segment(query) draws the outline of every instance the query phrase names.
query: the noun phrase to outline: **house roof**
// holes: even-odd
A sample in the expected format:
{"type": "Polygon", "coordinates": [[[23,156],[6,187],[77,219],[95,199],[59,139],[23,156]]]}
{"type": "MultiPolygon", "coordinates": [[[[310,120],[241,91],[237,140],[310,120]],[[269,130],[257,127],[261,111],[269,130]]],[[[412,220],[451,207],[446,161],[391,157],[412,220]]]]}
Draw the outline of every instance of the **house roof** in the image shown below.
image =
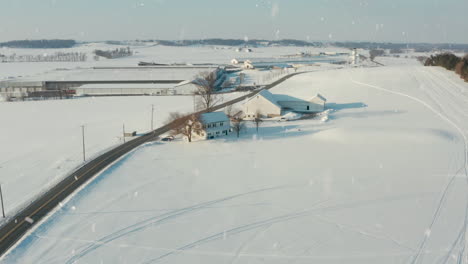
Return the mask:
{"type": "Polygon", "coordinates": [[[205,123],[223,122],[223,121],[227,122],[230,120],[224,112],[211,112],[209,113],[204,113],[200,115],[200,120],[201,122],[207,124],[205,123]]]}
{"type": "Polygon", "coordinates": [[[201,85],[204,83],[202,82],[206,82],[206,81],[202,79],[196,79],[192,80],[186,80],[181,82],[174,86],[174,87],[178,87],[183,86],[188,84],[201,85]]]}
{"type": "Polygon", "coordinates": [[[328,101],[327,100],[325,97],[318,93],[317,95],[309,99],[309,101],[311,101],[315,99],[319,99],[324,102],[328,101]]]}
{"type": "Polygon", "coordinates": [[[263,90],[260,92],[255,96],[248,100],[249,101],[253,99],[257,96],[261,96],[276,106],[280,108],[282,108],[281,102],[302,102],[306,103],[307,102],[311,102],[312,100],[316,100],[318,99],[324,102],[327,102],[326,98],[319,94],[318,94],[312,98],[308,101],[303,99],[294,97],[289,95],[281,94],[273,94],[269,91],[267,90],[263,90]]]}
{"type": "Polygon", "coordinates": [[[295,101],[299,101],[303,102],[305,100],[298,98],[283,94],[275,94],[274,96],[278,102],[284,101],[286,102],[295,101]]]}
{"type": "Polygon", "coordinates": [[[174,88],[174,84],[165,84],[155,83],[157,84],[149,83],[112,83],[108,84],[88,84],[82,85],[76,88],[85,89],[170,89],[174,88]]]}
{"type": "Polygon", "coordinates": [[[187,84],[192,83],[192,80],[187,80],[183,81],[179,83],[176,85],[174,86],[177,87],[182,86],[187,84]]]}
{"type": "MultiPolygon", "coordinates": [[[[261,96],[276,106],[280,108],[282,107],[278,104],[276,97],[270,91],[266,90],[261,90],[256,96],[261,96]]],[[[254,95],[254,97],[251,98],[254,99],[255,97],[254,95]]]]}

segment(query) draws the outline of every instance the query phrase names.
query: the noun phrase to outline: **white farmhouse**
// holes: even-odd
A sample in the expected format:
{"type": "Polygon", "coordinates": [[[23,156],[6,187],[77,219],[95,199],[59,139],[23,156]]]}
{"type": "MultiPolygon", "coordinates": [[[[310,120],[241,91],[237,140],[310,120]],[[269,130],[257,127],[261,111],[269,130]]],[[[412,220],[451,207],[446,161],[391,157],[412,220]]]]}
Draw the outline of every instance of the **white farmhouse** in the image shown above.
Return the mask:
{"type": "Polygon", "coordinates": [[[326,100],[322,95],[318,94],[314,97],[308,100],[304,100],[286,95],[275,95],[267,90],[263,90],[248,100],[244,105],[244,113],[246,118],[252,118],[257,117],[257,113],[261,117],[277,117],[283,115],[287,112],[308,113],[316,113],[324,111],[326,100]]]}
{"type": "Polygon", "coordinates": [[[246,60],[245,62],[244,60],[243,68],[246,69],[253,69],[255,68],[253,64],[250,60],[246,60]]]}
{"type": "Polygon", "coordinates": [[[202,131],[199,131],[195,136],[202,139],[212,139],[216,137],[225,136],[229,134],[231,130],[230,120],[224,112],[213,112],[209,113],[205,113],[200,115],[200,122],[202,127],[202,131]]]}
{"type": "Polygon", "coordinates": [[[243,63],[245,62],[237,59],[232,59],[231,62],[232,65],[238,65],[243,63]]]}

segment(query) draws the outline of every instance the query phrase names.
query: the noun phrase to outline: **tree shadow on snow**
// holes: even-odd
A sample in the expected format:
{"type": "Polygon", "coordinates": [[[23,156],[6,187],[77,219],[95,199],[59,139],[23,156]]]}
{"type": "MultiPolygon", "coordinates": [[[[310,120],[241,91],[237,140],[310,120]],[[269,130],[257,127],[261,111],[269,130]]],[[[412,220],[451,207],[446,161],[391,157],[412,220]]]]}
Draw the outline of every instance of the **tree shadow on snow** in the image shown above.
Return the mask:
{"type": "Polygon", "coordinates": [[[383,110],[381,111],[368,111],[349,113],[343,113],[337,112],[333,114],[329,115],[329,119],[334,120],[336,120],[342,118],[360,118],[379,117],[383,117],[387,116],[403,114],[407,112],[405,111],[399,111],[383,110]]]}
{"type": "Polygon", "coordinates": [[[382,117],[392,115],[396,115],[405,113],[405,111],[391,110],[369,111],[362,111],[342,112],[340,111],[351,109],[362,109],[367,108],[366,104],[362,102],[356,102],[352,103],[345,103],[341,104],[333,103],[327,103],[325,108],[333,111],[329,114],[329,119],[334,120],[342,118],[361,118],[378,117],[382,117]]]}
{"type": "Polygon", "coordinates": [[[242,131],[238,139],[235,133],[233,133],[227,137],[223,137],[225,142],[234,142],[240,140],[272,140],[304,136],[309,135],[320,132],[324,130],[319,128],[310,130],[310,127],[306,127],[297,125],[284,124],[288,122],[280,123],[275,126],[260,126],[257,134],[255,127],[248,127],[242,131]]]}

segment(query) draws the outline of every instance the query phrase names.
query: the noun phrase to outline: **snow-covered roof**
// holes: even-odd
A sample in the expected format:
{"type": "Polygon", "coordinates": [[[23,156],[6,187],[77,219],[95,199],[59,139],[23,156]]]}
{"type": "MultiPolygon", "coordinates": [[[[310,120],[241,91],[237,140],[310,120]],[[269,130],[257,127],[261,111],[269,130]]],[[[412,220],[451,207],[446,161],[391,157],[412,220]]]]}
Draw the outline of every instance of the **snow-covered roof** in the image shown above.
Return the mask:
{"type": "Polygon", "coordinates": [[[308,101],[303,99],[294,97],[289,95],[281,94],[273,94],[269,91],[267,90],[263,90],[260,92],[255,96],[250,99],[249,100],[249,101],[255,98],[256,98],[256,96],[261,96],[273,104],[281,108],[282,107],[281,102],[304,102],[321,101],[326,102],[326,98],[319,94],[318,94],[309,100],[308,101]]]}
{"type": "Polygon", "coordinates": [[[183,86],[189,84],[196,84],[194,85],[200,84],[204,81],[206,80],[200,79],[196,79],[194,80],[186,80],[179,83],[174,86],[177,87],[183,86]]]}
{"type": "MultiPolygon", "coordinates": [[[[266,90],[262,90],[255,96],[261,96],[276,106],[280,108],[282,107],[278,104],[276,97],[270,91],[266,90]]],[[[253,98],[255,98],[254,96],[253,98]]]]}
{"type": "Polygon", "coordinates": [[[301,101],[301,102],[305,101],[305,100],[298,98],[287,95],[281,94],[275,94],[274,96],[278,102],[294,102],[301,101]]]}
{"type": "Polygon", "coordinates": [[[55,70],[35,76],[21,78],[18,80],[39,81],[106,81],[110,80],[115,81],[124,80],[122,81],[141,80],[170,80],[177,81],[190,79],[202,72],[216,70],[216,68],[211,69],[204,67],[130,67],[114,68],[111,67],[107,68],[85,68],[65,70],[55,70]]]}
{"type": "Polygon", "coordinates": [[[175,85],[175,87],[177,87],[192,83],[192,80],[186,80],[184,81],[183,81],[175,85]]]}
{"type": "Polygon", "coordinates": [[[317,99],[321,101],[326,102],[327,100],[325,97],[318,93],[317,95],[309,99],[309,101],[316,100],[317,100],[317,99]]]}
{"type": "Polygon", "coordinates": [[[204,113],[200,115],[200,121],[205,124],[210,123],[228,121],[230,120],[224,112],[211,112],[209,113],[204,113]]]}
{"type": "Polygon", "coordinates": [[[167,83],[169,84],[159,83],[154,84],[152,83],[111,83],[107,84],[87,84],[79,86],[78,88],[83,89],[170,89],[174,88],[174,84],[167,83]]]}

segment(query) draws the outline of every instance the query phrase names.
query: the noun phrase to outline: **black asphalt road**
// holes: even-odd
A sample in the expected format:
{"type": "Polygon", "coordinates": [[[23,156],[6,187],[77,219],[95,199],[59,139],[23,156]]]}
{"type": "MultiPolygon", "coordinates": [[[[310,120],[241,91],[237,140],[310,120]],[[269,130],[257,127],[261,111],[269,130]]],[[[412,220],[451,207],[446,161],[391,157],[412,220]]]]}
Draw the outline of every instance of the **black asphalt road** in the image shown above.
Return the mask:
{"type": "MultiPolygon", "coordinates": [[[[18,241],[24,236],[29,229],[37,224],[42,218],[48,214],[66,198],[108,166],[132,150],[145,143],[154,140],[159,136],[171,130],[171,124],[167,124],[151,132],[116,147],[88,162],[39,197],[33,202],[13,217],[9,218],[7,222],[0,228],[0,257],[4,254],[18,241]]],[[[259,90],[253,92],[230,101],[224,103],[213,108],[212,111],[216,111],[228,106],[239,102],[256,94],[259,90]]],[[[294,73],[283,78],[267,86],[262,89],[270,89],[283,82],[291,77],[301,73],[294,73]]],[[[202,110],[200,113],[206,112],[202,110]]]]}

